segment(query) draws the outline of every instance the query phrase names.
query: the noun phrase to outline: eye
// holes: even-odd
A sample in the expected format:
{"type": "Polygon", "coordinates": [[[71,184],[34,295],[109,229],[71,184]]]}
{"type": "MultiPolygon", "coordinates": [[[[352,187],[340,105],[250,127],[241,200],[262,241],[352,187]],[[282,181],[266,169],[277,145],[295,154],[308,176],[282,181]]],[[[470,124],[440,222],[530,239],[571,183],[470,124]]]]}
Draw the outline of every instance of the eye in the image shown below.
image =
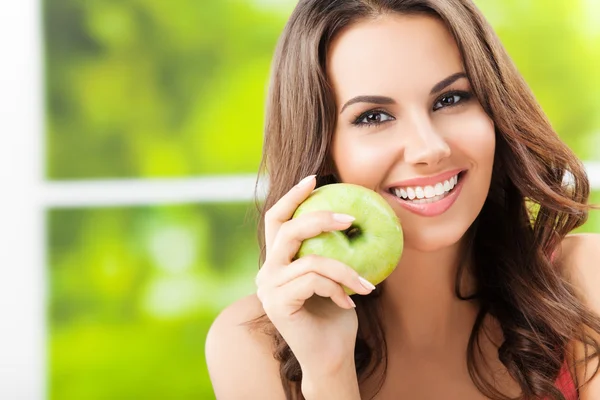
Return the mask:
{"type": "Polygon", "coordinates": [[[372,126],[380,124],[385,122],[394,120],[394,118],[387,113],[380,110],[371,110],[361,114],[354,119],[353,125],[360,126],[358,127],[365,126],[372,126]]]}
{"type": "Polygon", "coordinates": [[[436,111],[442,108],[454,106],[458,104],[471,98],[471,94],[467,92],[459,91],[450,92],[443,95],[437,100],[433,107],[433,110],[436,111]]]}

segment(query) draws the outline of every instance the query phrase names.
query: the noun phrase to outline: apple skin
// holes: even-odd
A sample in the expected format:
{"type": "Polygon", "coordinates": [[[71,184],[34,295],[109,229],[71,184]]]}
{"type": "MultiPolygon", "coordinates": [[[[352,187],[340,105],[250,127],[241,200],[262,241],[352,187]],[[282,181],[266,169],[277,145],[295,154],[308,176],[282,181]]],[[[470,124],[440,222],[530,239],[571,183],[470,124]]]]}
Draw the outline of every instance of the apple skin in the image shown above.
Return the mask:
{"type": "MultiPolygon", "coordinates": [[[[323,186],[314,190],[309,196],[296,210],[292,218],[296,218],[304,213],[318,211],[331,211],[337,213],[349,214],[355,218],[350,228],[344,231],[324,232],[315,237],[304,240],[295,257],[299,258],[309,254],[313,254],[338,260],[354,269],[361,276],[375,285],[379,284],[393,272],[399,262],[403,248],[403,234],[399,220],[394,211],[384,198],[376,192],[359,185],[343,183],[336,183],[323,186]]],[[[356,294],[353,290],[342,285],[347,294],[356,294]]]]}

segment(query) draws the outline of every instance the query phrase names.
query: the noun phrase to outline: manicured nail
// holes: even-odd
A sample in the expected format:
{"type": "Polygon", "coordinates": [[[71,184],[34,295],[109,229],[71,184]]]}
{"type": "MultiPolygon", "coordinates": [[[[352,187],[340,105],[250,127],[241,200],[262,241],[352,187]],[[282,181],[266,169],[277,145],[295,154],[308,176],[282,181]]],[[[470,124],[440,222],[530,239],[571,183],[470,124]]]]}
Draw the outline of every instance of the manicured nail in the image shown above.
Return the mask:
{"type": "Polygon", "coordinates": [[[334,213],[332,216],[333,219],[338,222],[343,223],[347,223],[352,222],[356,219],[354,217],[346,214],[340,214],[334,213]]]}
{"type": "Polygon", "coordinates": [[[359,276],[359,278],[358,278],[360,282],[363,287],[369,290],[373,290],[377,287],[370,282],[363,278],[359,276]]]}
{"type": "Polygon", "coordinates": [[[316,175],[309,175],[301,180],[296,186],[300,188],[301,187],[305,186],[313,180],[316,175]]]}
{"type": "Polygon", "coordinates": [[[348,296],[347,297],[348,304],[354,308],[356,308],[356,304],[354,302],[351,298],[352,297],[348,296]]]}

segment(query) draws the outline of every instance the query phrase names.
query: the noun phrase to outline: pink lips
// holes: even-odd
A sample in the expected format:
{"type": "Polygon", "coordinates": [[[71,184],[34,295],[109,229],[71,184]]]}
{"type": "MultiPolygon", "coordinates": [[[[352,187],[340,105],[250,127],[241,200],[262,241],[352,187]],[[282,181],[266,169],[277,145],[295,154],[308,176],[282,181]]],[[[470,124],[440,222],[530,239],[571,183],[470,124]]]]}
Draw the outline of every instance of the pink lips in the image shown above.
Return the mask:
{"type": "Polygon", "coordinates": [[[388,185],[388,189],[402,187],[409,187],[419,186],[423,187],[427,185],[434,185],[439,182],[444,182],[442,181],[447,180],[465,170],[463,169],[454,169],[440,174],[435,176],[416,178],[406,180],[394,183],[389,186],[388,185]]]}
{"type": "Polygon", "coordinates": [[[432,217],[440,215],[449,209],[459,196],[465,179],[467,174],[463,173],[459,177],[458,183],[450,193],[450,194],[438,201],[432,203],[422,204],[417,204],[403,200],[395,196],[388,192],[385,192],[385,195],[390,196],[403,207],[416,214],[427,217],[432,217]]]}

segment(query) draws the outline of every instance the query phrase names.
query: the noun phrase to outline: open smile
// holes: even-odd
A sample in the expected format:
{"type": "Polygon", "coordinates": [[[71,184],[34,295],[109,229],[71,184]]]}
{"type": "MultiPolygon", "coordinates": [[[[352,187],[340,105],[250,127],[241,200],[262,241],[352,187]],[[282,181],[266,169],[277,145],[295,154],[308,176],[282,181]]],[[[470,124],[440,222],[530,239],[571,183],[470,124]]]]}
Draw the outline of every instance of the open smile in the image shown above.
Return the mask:
{"type": "Polygon", "coordinates": [[[385,194],[392,198],[403,207],[412,212],[419,215],[429,217],[440,215],[449,209],[458,197],[466,179],[467,171],[462,171],[456,175],[436,184],[423,187],[415,186],[417,187],[391,188],[385,194]]]}

